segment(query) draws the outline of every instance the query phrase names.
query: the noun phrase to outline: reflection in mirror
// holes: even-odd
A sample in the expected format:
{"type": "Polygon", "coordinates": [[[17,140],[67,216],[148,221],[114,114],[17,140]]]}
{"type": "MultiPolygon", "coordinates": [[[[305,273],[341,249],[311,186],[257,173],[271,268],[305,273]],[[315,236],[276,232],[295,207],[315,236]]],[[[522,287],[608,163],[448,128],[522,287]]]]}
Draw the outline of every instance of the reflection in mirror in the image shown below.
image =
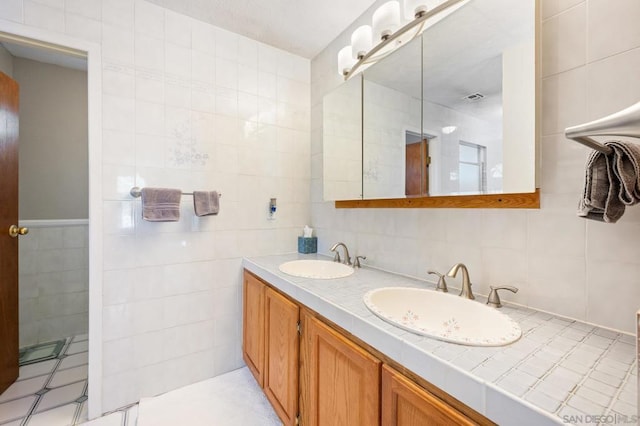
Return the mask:
{"type": "Polygon", "coordinates": [[[423,132],[427,136],[432,162],[429,168],[429,195],[471,194],[513,192],[532,192],[535,188],[535,57],[534,32],[535,0],[518,1],[517,8],[510,0],[471,0],[468,4],[423,34],[423,132]]]}
{"type": "Polygon", "coordinates": [[[467,0],[463,6],[424,31],[422,35],[384,57],[325,97],[323,107],[324,135],[324,200],[387,199],[409,199],[418,197],[474,194],[531,193],[535,191],[536,105],[535,22],[536,0],[467,0]]]}
{"type": "Polygon", "coordinates": [[[357,199],[362,198],[362,85],[361,76],[358,75],[347,81],[323,98],[323,174],[324,200],[332,200],[357,199]]]}
{"type": "Polygon", "coordinates": [[[426,143],[422,138],[421,111],[421,90],[422,68],[420,59],[422,54],[422,39],[419,37],[364,71],[363,94],[363,194],[365,199],[384,198],[396,198],[426,194],[427,174],[423,172],[427,160],[426,143]]]}

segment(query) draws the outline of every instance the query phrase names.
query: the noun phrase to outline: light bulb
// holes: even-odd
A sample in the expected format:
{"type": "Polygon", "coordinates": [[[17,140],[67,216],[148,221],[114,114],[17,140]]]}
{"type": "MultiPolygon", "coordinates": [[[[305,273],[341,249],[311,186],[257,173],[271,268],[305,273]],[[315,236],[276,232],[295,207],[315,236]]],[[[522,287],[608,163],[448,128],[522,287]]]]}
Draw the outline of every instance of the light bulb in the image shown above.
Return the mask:
{"type": "Polygon", "coordinates": [[[400,27],[400,6],[398,1],[389,1],[380,6],[373,14],[373,36],[383,40],[387,38],[400,27]]]}
{"type": "Polygon", "coordinates": [[[356,62],[357,61],[353,58],[352,51],[352,47],[349,45],[344,47],[339,51],[338,56],[338,70],[339,74],[343,76],[347,74],[356,62]]]}
{"type": "Polygon", "coordinates": [[[412,20],[424,13],[428,10],[427,4],[427,0],[404,0],[404,17],[408,20],[412,20]]]}
{"type": "Polygon", "coordinates": [[[351,37],[352,54],[355,59],[359,59],[366,55],[366,54],[371,48],[373,44],[372,41],[372,27],[368,25],[364,25],[357,28],[353,33],[351,37]]]}

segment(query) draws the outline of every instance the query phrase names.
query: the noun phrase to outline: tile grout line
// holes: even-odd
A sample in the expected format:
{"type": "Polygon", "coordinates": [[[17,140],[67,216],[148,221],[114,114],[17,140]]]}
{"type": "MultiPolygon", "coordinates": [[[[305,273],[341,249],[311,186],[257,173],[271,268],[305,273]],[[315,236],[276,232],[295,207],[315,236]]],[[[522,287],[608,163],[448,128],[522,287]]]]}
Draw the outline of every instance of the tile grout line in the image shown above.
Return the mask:
{"type": "MultiPolygon", "coordinates": [[[[611,339],[612,341],[590,368],[588,372],[583,375],[581,380],[574,387],[565,399],[562,401],[558,411],[563,408],[570,407],[580,411],[576,408],[569,405],[568,404],[570,397],[577,396],[581,396],[576,394],[576,388],[580,388],[590,378],[591,374],[596,370],[596,366],[600,364],[600,363],[612,349],[614,345],[614,343],[619,341],[620,337],[619,336],[615,339],[611,339]]],[[[621,388],[621,386],[611,399],[607,407],[602,407],[606,410],[602,414],[606,413],[612,407],[621,388]]],[[[599,336],[595,334],[597,328],[588,333],[590,334],[584,338],[594,335],[599,336]]],[[[631,373],[631,369],[628,369],[626,377],[631,373]]],[[[586,398],[590,403],[596,403],[586,398]]],[[[589,390],[591,388],[585,387],[589,390]]]]}
{"type": "MultiPolygon", "coordinates": [[[[43,396],[44,395],[36,395],[37,397],[21,424],[21,426],[24,426],[28,424],[31,418],[38,406],[43,396]]],[[[56,364],[49,374],[48,378],[43,385],[44,386],[39,390],[48,389],[47,386],[51,381],[56,371],[62,360],[59,358],[57,358],[56,364]]],[[[65,350],[64,346],[61,354],[65,350]]]]}
{"type": "MultiPolygon", "coordinates": [[[[72,421],[72,425],[76,425],[77,424],[81,421],[80,416],[81,416],[84,405],[87,404],[87,400],[77,404],[79,405],[78,406],[75,413],[72,421]]],[[[83,391],[81,397],[86,397],[88,396],[87,391],[88,393],[88,379],[83,388],[83,391]]]]}
{"type": "MultiPolygon", "coordinates": [[[[57,358],[53,358],[57,361],[54,366],[48,374],[48,378],[43,385],[43,387],[38,392],[46,389],[50,390],[48,387],[62,362],[67,356],[66,352],[71,345],[75,336],[70,336],[65,339],[65,343],[57,358]]],[[[41,395],[35,394],[36,398],[27,413],[22,419],[20,426],[26,426],[30,421],[42,399],[46,393],[41,395]]],[[[67,405],[76,404],[80,407],[83,405],[73,401],[55,406],[43,411],[44,412],[67,405]]],[[[86,395],[86,391],[88,387],[87,382],[85,384],[82,395],[86,395]]],[[[72,382],[62,386],[66,386],[70,384],[79,383],[80,381],[72,382]]],[[[72,421],[74,420],[78,410],[77,406],[72,421]]],[[[38,376],[33,377],[38,377],[45,376],[45,374],[38,376]]],[[[82,379],[86,382],[88,380],[82,379]]],[[[64,369],[59,371],[65,371],[64,369]]]]}
{"type": "Polygon", "coordinates": [[[85,403],[87,402],[85,400],[84,402],[77,404],[77,406],[73,416],[72,419],[71,425],[75,425],[80,424],[80,416],[85,403]]]}
{"type": "MultiPolygon", "coordinates": [[[[579,341],[577,341],[573,348],[563,356],[556,362],[554,367],[550,369],[535,381],[521,397],[526,400],[526,396],[531,394],[537,386],[544,382],[544,379],[550,375],[558,366],[563,361],[573,354],[586,339],[591,336],[596,335],[597,328],[594,328],[579,341]]],[[[610,339],[611,343],[607,347],[594,363],[587,373],[583,374],[581,379],[572,389],[562,401],[558,401],[559,403],[558,407],[552,414],[557,414],[563,408],[567,406],[567,403],[571,396],[575,395],[575,390],[589,378],[590,374],[603,357],[611,350],[613,343],[619,340],[619,336],[615,339],[610,339]]],[[[525,363],[528,360],[532,358],[544,349],[540,349],[533,353],[532,353],[514,366],[510,371],[525,363]]],[[[556,335],[565,330],[571,328],[571,324],[567,325],[554,335],[556,335]]],[[[497,382],[508,374],[507,372],[498,377],[497,382]]],[[[535,327],[528,332],[525,337],[534,332],[535,327]]],[[[551,336],[547,340],[551,340],[551,336]]],[[[553,398],[550,394],[549,397],[553,398]]],[[[540,323],[541,325],[545,323],[540,323]]]]}
{"type": "MultiPolygon", "coordinates": [[[[492,383],[496,383],[504,378],[511,372],[524,363],[528,360],[534,357],[540,350],[531,353],[511,367],[509,370],[499,375],[492,383]]],[[[545,320],[545,322],[541,322],[536,326],[528,330],[521,338],[525,338],[534,333],[536,329],[537,329],[549,320],[545,320]]],[[[538,377],[535,383],[536,384],[542,380],[548,373],[547,371],[542,377],[538,377]]],[[[535,312],[531,312],[531,313],[520,319],[522,320],[535,315],[535,312]]],[[[487,362],[493,358],[492,356],[486,359],[479,365],[484,366],[486,362],[487,362]]],[[[560,332],[570,327],[570,324],[561,329],[556,334],[560,334],[560,332]]],[[[529,386],[529,391],[525,392],[525,394],[529,392],[533,386],[529,386]]],[[[547,341],[551,340],[550,336],[547,341]]],[[[524,399],[524,393],[523,396],[524,399]]]]}
{"type": "MultiPolygon", "coordinates": [[[[633,377],[633,372],[637,366],[636,367],[637,360],[631,364],[631,366],[622,380],[622,383],[617,387],[613,397],[608,407],[607,408],[606,413],[609,414],[612,412],[616,413],[613,408],[615,406],[616,402],[620,401],[619,397],[623,391],[624,386],[631,380],[633,380],[632,375],[633,377]]],[[[615,340],[619,342],[619,339],[615,340]]]]}

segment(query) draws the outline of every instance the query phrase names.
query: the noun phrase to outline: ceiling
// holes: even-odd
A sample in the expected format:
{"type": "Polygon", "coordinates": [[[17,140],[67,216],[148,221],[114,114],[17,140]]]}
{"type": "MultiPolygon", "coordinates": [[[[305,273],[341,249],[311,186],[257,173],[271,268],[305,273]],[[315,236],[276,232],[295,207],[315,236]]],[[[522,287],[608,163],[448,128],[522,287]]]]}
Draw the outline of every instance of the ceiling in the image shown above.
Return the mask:
{"type": "Polygon", "coordinates": [[[414,40],[365,71],[365,79],[393,88],[410,96],[420,97],[420,92],[430,102],[486,119],[501,111],[502,95],[502,51],[532,39],[534,34],[534,1],[521,2],[518,7],[508,7],[511,0],[472,0],[466,5],[424,32],[424,46],[421,54],[420,40],[414,40]],[[486,97],[480,101],[470,102],[463,97],[478,92],[486,97]]]}
{"type": "MultiPolygon", "coordinates": [[[[313,0],[272,0],[268,1],[252,0],[147,0],[150,2],[262,42],[306,58],[311,59],[319,53],[377,0],[325,0],[320,2],[313,0]]],[[[87,70],[86,58],[66,51],[57,51],[49,46],[45,49],[16,41],[0,34],[0,45],[4,46],[13,56],[80,70],[87,70]]]]}
{"type": "Polygon", "coordinates": [[[267,1],[261,0],[149,0],[150,2],[187,15],[233,32],[265,43],[303,57],[311,59],[319,53],[345,29],[371,6],[377,0],[271,0],[267,1]]]}
{"type": "Polygon", "coordinates": [[[51,45],[45,46],[47,47],[31,45],[26,42],[20,42],[4,39],[0,33],[0,45],[4,46],[14,57],[19,58],[28,59],[36,61],[84,71],[87,71],[87,61],[85,56],[70,50],[57,48],[51,45]]]}

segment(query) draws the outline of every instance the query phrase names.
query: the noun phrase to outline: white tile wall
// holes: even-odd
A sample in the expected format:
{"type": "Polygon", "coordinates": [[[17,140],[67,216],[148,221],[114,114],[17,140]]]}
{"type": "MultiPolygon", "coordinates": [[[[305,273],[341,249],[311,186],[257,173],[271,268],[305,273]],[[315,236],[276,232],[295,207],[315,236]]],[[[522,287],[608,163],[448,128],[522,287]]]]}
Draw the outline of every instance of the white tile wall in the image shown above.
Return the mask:
{"type": "Polygon", "coordinates": [[[510,284],[521,288],[517,295],[505,294],[505,299],[628,332],[635,332],[635,314],[640,304],[640,264],[638,232],[640,209],[632,206],[618,224],[611,225],[585,221],[575,216],[577,202],[582,191],[582,179],[588,149],[564,139],[563,128],[614,112],[640,100],[640,81],[637,76],[640,54],[640,33],[636,24],[639,13],[637,1],[571,0],[541,0],[542,111],[541,118],[541,209],[532,211],[456,210],[427,209],[409,212],[398,210],[338,210],[322,200],[322,166],[318,164],[322,151],[321,104],[323,95],[342,82],[336,71],[336,52],[346,43],[351,33],[361,22],[357,22],[347,29],[312,61],[312,185],[312,218],[319,235],[319,250],[326,252],[331,244],[339,240],[346,242],[355,254],[367,256],[367,263],[425,278],[427,269],[447,270],[454,262],[465,262],[469,267],[475,291],[486,294],[489,285],[510,284]],[[608,29],[619,28],[614,34],[608,29]]]}
{"type": "MultiPolygon", "coordinates": [[[[140,0],[110,0],[34,2],[27,0],[11,0],[0,7],[0,18],[101,43],[103,67],[103,124],[104,308],[103,312],[104,354],[103,412],[165,391],[240,367],[241,279],[240,256],[296,251],[296,236],[310,219],[310,106],[310,61],[140,0]],[[179,223],[147,223],[140,220],[140,202],[127,195],[133,185],[178,187],[185,191],[214,189],[223,193],[219,216],[198,218],[193,214],[191,197],[184,196],[179,223]],[[267,221],[269,198],[278,197],[278,220],[267,221]]],[[[59,260],[54,253],[49,259],[52,265],[59,260]]]]}
{"type": "Polygon", "coordinates": [[[86,334],[88,330],[88,225],[50,226],[32,226],[26,221],[20,225],[31,228],[27,238],[21,238],[19,244],[19,300],[20,318],[19,325],[20,347],[46,342],[79,334],[86,334]]]}
{"type": "Polygon", "coordinates": [[[586,149],[565,141],[561,134],[564,127],[616,110],[639,99],[640,83],[633,72],[640,49],[634,1],[606,2],[602,0],[542,1],[544,75],[542,101],[542,209],[538,211],[416,211],[370,210],[338,211],[322,200],[322,157],[321,102],[323,94],[339,84],[334,55],[354,28],[350,28],[313,61],[310,82],[309,61],[139,0],[71,1],[42,4],[26,0],[7,0],[0,10],[0,18],[102,43],[103,58],[103,160],[105,236],[104,379],[103,410],[107,410],[241,366],[239,334],[225,325],[240,322],[240,256],[292,251],[299,228],[309,221],[309,197],[313,200],[311,212],[323,252],[337,239],[346,241],[357,254],[366,254],[370,263],[421,277],[428,267],[443,270],[459,260],[468,263],[477,292],[485,292],[489,284],[509,283],[521,287],[519,294],[505,298],[627,331],[634,329],[639,259],[629,255],[639,246],[631,233],[640,217],[632,208],[617,226],[587,223],[575,216],[586,149]],[[126,195],[133,184],[219,190],[224,194],[221,214],[214,218],[195,218],[184,201],[180,224],[149,224],[139,221],[139,205],[126,195]],[[161,342],[177,326],[197,331],[182,337],[189,353],[170,353],[161,342]],[[278,196],[278,221],[266,221],[268,198],[278,196]],[[471,227],[461,241],[458,229],[469,222],[492,225],[488,233],[483,226],[471,227]],[[620,29],[613,38],[602,28],[614,25],[620,29]],[[133,356],[132,336],[140,339],[133,356]]]}
{"type": "Polygon", "coordinates": [[[366,122],[372,124],[365,126],[363,138],[365,148],[362,152],[363,173],[363,192],[366,197],[373,198],[402,197],[405,193],[405,170],[396,166],[400,164],[405,164],[405,150],[404,135],[405,131],[419,132],[421,126],[420,105],[417,99],[379,84],[368,81],[364,85],[363,104],[363,115],[366,122]],[[398,135],[398,138],[389,138],[390,134],[398,135]]]}

